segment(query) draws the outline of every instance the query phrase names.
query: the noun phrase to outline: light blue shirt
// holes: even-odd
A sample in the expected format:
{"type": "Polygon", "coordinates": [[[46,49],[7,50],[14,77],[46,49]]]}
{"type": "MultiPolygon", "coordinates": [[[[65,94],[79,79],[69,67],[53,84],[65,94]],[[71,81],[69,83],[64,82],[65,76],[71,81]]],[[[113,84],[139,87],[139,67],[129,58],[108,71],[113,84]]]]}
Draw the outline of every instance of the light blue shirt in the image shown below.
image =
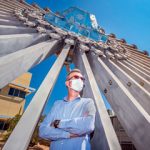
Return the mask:
{"type": "Polygon", "coordinates": [[[50,112],[44,120],[40,125],[39,130],[39,136],[44,139],[51,140],[51,143],[50,150],[89,150],[91,149],[90,144],[90,136],[89,138],[90,133],[94,130],[95,118],[96,109],[93,100],[90,98],[81,98],[79,97],[71,101],[67,101],[66,96],[63,100],[59,100],[55,102],[50,112]],[[59,128],[55,128],[49,125],[55,120],[61,120],[59,126],[59,128]],[[81,137],[71,138],[70,138],[70,133],[77,134],[81,137]]]}

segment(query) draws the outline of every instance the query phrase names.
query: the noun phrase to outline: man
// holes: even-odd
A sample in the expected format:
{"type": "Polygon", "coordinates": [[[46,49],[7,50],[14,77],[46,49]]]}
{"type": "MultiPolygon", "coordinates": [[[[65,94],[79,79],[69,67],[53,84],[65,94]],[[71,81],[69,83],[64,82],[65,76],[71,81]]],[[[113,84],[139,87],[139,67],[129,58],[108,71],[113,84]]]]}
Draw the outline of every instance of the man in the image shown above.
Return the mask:
{"type": "Polygon", "coordinates": [[[78,69],[73,69],[67,76],[66,82],[65,83],[68,89],[68,96],[67,96],[62,100],[56,101],[53,106],[51,111],[48,115],[40,125],[39,132],[39,136],[42,138],[47,139],[52,141],[51,143],[50,150],[90,150],[90,134],[94,129],[95,116],[96,110],[92,99],[88,98],[82,98],[80,97],[80,93],[82,90],[84,86],[84,78],[81,73],[82,72],[78,69]]]}

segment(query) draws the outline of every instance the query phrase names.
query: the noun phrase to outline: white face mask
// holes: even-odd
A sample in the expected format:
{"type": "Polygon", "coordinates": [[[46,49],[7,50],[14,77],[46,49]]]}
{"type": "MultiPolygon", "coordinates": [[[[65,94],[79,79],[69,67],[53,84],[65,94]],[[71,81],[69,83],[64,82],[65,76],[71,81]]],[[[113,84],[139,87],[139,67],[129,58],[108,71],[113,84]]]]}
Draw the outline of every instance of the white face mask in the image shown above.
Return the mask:
{"type": "Polygon", "coordinates": [[[81,92],[84,86],[84,84],[82,80],[80,79],[74,79],[70,80],[72,83],[70,88],[78,92],[81,92]]]}

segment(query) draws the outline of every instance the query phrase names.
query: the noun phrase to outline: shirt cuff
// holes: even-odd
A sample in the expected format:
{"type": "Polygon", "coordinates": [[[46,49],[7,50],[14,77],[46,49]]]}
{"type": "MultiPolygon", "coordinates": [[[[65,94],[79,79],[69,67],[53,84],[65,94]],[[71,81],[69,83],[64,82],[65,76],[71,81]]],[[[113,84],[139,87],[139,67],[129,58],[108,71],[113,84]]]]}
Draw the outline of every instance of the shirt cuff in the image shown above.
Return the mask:
{"type": "Polygon", "coordinates": [[[60,121],[58,127],[59,128],[61,128],[59,129],[65,128],[65,122],[61,120],[60,121]]]}

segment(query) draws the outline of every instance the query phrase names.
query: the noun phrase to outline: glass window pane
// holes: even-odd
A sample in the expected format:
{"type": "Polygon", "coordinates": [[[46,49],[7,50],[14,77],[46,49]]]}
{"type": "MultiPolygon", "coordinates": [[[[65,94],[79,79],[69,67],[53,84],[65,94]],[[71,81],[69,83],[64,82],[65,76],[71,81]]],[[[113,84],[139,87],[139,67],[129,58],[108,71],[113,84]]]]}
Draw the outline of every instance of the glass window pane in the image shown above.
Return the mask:
{"type": "Polygon", "coordinates": [[[14,96],[18,96],[19,94],[19,90],[17,89],[15,89],[14,96]]]}
{"type": "Polygon", "coordinates": [[[14,90],[14,88],[10,88],[8,95],[13,95],[14,93],[15,88],[14,90]]]}
{"type": "Polygon", "coordinates": [[[25,98],[26,92],[22,91],[20,91],[19,97],[24,98],[25,98]]]}
{"type": "Polygon", "coordinates": [[[2,121],[0,121],[0,130],[3,130],[4,122],[2,121]]]}

